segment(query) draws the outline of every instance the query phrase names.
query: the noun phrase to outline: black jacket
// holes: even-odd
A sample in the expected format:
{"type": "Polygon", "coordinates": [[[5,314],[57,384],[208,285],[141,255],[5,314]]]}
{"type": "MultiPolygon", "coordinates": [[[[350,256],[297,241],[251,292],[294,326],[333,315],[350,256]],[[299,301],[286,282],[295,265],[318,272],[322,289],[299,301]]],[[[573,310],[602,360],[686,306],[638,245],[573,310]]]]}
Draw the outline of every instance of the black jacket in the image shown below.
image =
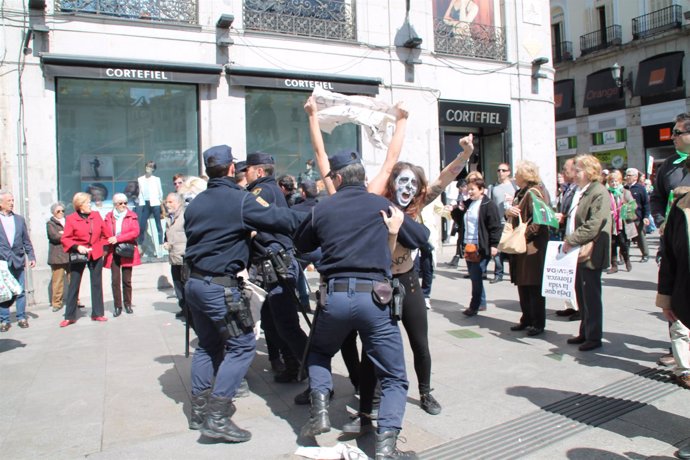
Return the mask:
{"type": "Polygon", "coordinates": [[[673,163],[679,158],[675,153],[663,162],[657,171],[654,185],[654,189],[650,198],[651,213],[657,226],[661,225],[664,221],[666,209],[670,192],[679,186],[690,186],[690,174],[684,166],[684,162],[677,164],[673,163]]]}
{"type": "MultiPolygon", "coordinates": [[[[480,206],[478,218],[478,230],[479,252],[482,257],[491,257],[491,247],[497,247],[501,237],[503,228],[501,224],[498,208],[494,202],[486,196],[483,196],[480,206]]],[[[463,203],[465,210],[468,209],[473,200],[469,199],[463,203]]],[[[464,232],[462,237],[464,241],[464,232]]]]}
{"type": "Polygon", "coordinates": [[[649,196],[644,186],[638,183],[634,183],[634,184],[630,186],[626,186],[632,195],[635,199],[637,203],[636,218],[638,222],[642,220],[647,217],[650,213],[649,196]]]}

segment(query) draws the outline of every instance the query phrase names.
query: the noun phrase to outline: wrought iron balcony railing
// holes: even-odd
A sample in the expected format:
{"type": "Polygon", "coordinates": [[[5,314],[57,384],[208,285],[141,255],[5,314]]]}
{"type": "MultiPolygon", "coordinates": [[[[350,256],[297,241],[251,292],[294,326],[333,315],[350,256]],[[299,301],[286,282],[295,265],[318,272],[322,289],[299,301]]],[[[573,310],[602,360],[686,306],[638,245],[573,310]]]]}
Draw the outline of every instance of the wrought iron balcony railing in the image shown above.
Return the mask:
{"type": "Polygon", "coordinates": [[[620,25],[612,25],[603,30],[600,30],[580,36],[580,46],[581,54],[584,55],[599,50],[607,48],[611,46],[622,44],[622,34],[620,25]]]}
{"type": "Polygon", "coordinates": [[[441,53],[496,60],[506,60],[506,44],[504,28],[487,25],[457,21],[450,24],[441,19],[436,19],[434,25],[435,52],[441,53]]]}
{"type": "Polygon", "coordinates": [[[559,45],[555,44],[552,47],[552,55],[554,63],[560,63],[565,61],[569,61],[573,60],[573,49],[572,42],[568,41],[562,41],[559,45]]]}
{"type": "Polygon", "coordinates": [[[55,11],[67,13],[79,13],[100,15],[131,19],[137,19],[173,23],[198,24],[198,4],[197,0],[55,0],[55,11]]]}
{"type": "Polygon", "coordinates": [[[356,41],[355,9],[353,0],[243,0],[243,22],[245,30],[259,31],[343,41],[356,41]]]}
{"type": "Polygon", "coordinates": [[[679,5],[673,5],[633,19],[632,20],[633,39],[639,39],[654,35],[675,28],[681,28],[683,19],[682,16],[682,7],[679,5]]]}

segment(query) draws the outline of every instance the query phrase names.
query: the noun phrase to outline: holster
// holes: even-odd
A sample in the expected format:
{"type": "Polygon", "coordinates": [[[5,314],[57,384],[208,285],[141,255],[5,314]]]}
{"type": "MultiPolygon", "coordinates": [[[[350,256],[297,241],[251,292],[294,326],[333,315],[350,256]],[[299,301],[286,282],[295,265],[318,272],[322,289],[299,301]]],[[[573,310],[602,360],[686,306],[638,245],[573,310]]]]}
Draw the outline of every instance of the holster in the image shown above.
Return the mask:
{"type": "Polygon", "coordinates": [[[275,252],[271,250],[266,251],[265,256],[260,259],[259,264],[263,279],[265,285],[269,285],[287,281],[290,276],[289,270],[292,263],[292,257],[289,252],[284,249],[280,249],[279,251],[275,252]]]}
{"type": "Polygon", "coordinates": [[[391,318],[399,321],[402,319],[403,313],[403,305],[405,294],[406,294],[404,286],[401,284],[398,278],[393,278],[391,281],[392,290],[393,292],[391,305],[391,318]]]}
{"type": "Polygon", "coordinates": [[[248,299],[244,296],[242,282],[237,288],[224,287],[224,296],[227,310],[226,314],[222,320],[216,321],[219,331],[225,340],[243,335],[253,328],[254,322],[248,299]]]}

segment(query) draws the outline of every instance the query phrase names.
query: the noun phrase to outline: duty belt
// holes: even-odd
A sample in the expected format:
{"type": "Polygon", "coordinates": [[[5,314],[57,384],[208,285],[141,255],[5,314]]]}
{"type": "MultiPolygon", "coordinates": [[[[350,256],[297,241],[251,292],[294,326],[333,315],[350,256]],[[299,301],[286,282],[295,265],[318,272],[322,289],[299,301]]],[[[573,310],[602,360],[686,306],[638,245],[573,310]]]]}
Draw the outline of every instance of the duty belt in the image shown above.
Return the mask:
{"type": "Polygon", "coordinates": [[[203,280],[207,280],[212,283],[220,285],[224,287],[237,287],[238,283],[236,278],[229,275],[221,276],[214,276],[206,275],[200,272],[196,271],[192,271],[190,274],[190,278],[193,278],[203,280]]]}
{"type": "MultiPolygon", "coordinates": [[[[373,283],[370,281],[363,281],[355,283],[354,290],[356,292],[371,292],[373,289],[373,283]]],[[[349,282],[334,282],[329,292],[349,292],[349,282]]]]}

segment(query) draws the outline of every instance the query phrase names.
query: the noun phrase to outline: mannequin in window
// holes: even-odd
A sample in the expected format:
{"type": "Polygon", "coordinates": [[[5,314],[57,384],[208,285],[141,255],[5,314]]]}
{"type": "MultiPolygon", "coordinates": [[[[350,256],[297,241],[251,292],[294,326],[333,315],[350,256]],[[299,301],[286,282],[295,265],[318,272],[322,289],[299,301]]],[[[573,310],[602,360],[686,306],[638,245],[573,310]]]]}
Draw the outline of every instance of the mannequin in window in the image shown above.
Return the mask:
{"type": "Polygon", "coordinates": [[[141,176],[137,179],[139,190],[138,202],[139,204],[139,223],[140,227],[139,244],[142,244],[145,238],[149,218],[152,214],[156,226],[159,246],[163,244],[163,236],[160,215],[161,217],[161,202],[163,198],[163,192],[160,178],[153,175],[157,165],[152,160],[145,163],[145,175],[141,176]]]}

